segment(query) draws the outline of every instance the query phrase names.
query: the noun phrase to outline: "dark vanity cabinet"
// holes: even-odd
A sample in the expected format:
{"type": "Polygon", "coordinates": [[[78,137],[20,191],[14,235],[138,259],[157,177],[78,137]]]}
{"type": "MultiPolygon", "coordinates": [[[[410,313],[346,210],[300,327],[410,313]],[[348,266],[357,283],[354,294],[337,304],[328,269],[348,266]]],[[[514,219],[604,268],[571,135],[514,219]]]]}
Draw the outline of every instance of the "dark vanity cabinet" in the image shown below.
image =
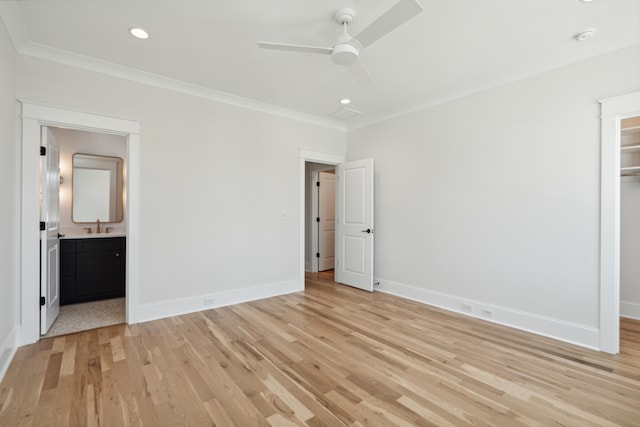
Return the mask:
{"type": "Polygon", "coordinates": [[[65,239],[60,241],[61,248],[60,269],[60,287],[61,305],[112,298],[125,297],[125,250],[126,244],[125,237],[103,238],[65,239]]]}

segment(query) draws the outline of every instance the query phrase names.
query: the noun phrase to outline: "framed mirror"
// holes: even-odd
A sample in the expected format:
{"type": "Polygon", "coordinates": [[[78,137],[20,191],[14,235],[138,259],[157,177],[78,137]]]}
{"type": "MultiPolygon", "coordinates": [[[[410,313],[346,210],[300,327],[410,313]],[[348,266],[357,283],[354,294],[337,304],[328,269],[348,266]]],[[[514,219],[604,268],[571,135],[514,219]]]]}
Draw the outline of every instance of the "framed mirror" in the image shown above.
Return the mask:
{"type": "Polygon", "coordinates": [[[98,220],[104,223],[122,222],[123,218],[123,162],[122,158],[76,153],[72,159],[72,220],[76,223],[94,223],[98,220]]]}

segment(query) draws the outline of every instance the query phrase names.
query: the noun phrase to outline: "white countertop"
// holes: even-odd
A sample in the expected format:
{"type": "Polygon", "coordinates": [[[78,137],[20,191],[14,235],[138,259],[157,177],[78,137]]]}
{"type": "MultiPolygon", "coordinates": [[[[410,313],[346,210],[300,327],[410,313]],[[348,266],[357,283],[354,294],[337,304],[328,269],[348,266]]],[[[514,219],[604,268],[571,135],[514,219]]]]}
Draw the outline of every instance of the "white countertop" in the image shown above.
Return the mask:
{"type": "Polygon", "coordinates": [[[90,234],[85,232],[81,234],[79,233],[68,233],[61,237],[61,239],[81,239],[102,238],[126,237],[126,232],[92,233],[90,234]]]}

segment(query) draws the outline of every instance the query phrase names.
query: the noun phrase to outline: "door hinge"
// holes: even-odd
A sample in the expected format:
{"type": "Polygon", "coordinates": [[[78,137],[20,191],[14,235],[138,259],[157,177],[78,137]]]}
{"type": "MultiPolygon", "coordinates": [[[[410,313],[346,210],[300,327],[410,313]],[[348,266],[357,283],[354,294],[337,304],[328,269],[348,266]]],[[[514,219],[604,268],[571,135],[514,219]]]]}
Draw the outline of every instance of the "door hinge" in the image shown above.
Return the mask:
{"type": "Polygon", "coordinates": [[[46,154],[46,147],[41,146],[40,149],[40,154],[41,156],[45,156],[46,154]]]}
{"type": "Polygon", "coordinates": [[[316,222],[320,222],[320,217],[317,217],[316,220],[316,222]]]}
{"type": "Polygon", "coordinates": [[[316,257],[319,258],[320,257],[320,253],[318,253],[320,252],[316,253],[316,257]]]}
{"type": "Polygon", "coordinates": [[[44,296],[41,296],[40,299],[40,306],[44,306],[46,302],[46,300],[44,296]]]}
{"type": "Polygon", "coordinates": [[[46,224],[45,222],[41,222],[39,223],[40,231],[42,231],[46,230],[46,224]]]}
{"type": "Polygon", "coordinates": [[[320,186],[320,182],[318,182],[320,181],[316,182],[316,186],[319,187],[320,186]]]}

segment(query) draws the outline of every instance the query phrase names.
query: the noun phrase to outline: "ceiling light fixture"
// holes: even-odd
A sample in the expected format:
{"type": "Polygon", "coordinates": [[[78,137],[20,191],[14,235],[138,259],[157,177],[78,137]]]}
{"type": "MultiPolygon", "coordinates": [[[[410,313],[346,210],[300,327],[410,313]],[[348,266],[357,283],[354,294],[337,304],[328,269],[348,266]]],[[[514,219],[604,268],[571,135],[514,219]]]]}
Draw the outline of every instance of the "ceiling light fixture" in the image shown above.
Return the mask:
{"type": "Polygon", "coordinates": [[[343,105],[347,105],[351,103],[351,100],[347,98],[344,98],[340,100],[340,103],[343,105]]]}
{"type": "Polygon", "coordinates": [[[133,27],[129,28],[129,33],[133,36],[140,39],[148,39],[149,35],[147,31],[142,28],[138,27],[133,27]]]}
{"type": "Polygon", "coordinates": [[[596,31],[595,29],[587,29],[575,35],[574,38],[577,41],[584,41],[591,38],[595,35],[596,31]]]}

